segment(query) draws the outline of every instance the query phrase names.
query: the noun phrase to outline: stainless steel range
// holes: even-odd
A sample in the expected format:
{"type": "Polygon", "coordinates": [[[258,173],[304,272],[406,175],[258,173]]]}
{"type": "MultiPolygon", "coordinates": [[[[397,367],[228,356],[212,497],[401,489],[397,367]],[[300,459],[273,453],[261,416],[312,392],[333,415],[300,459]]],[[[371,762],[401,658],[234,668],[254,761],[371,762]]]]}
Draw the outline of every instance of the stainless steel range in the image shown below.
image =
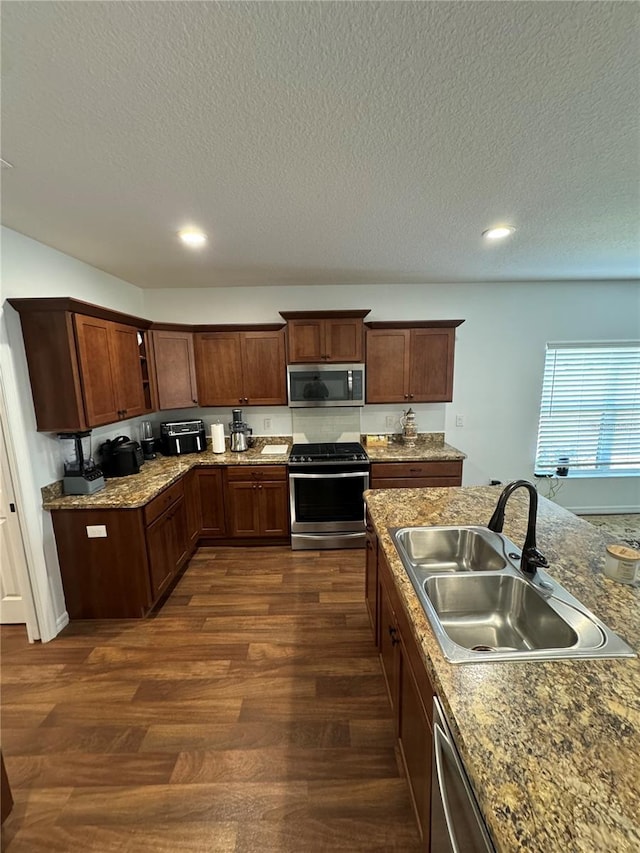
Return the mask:
{"type": "Polygon", "coordinates": [[[363,447],[358,443],[293,444],[289,460],[289,471],[292,550],[308,550],[364,547],[366,543],[365,526],[365,510],[363,492],[369,488],[369,460],[363,447]]]}

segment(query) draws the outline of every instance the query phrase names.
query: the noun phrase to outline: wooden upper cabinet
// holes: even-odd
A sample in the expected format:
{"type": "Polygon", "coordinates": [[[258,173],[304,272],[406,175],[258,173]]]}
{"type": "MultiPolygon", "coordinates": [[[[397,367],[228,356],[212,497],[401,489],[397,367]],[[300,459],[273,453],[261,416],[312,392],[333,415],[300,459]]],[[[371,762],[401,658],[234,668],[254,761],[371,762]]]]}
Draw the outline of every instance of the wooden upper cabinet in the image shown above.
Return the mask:
{"type": "Polygon", "coordinates": [[[162,410],[169,409],[188,408],[198,405],[198,398],[193,336],[193,332],[177,330],[155,330],[151,332],[157,381],[158,407],[162,410]]]}
{"type": "Polygon", "coordinates": [[[285,339],[284,329],[274,331],[243,332],[241,338],[241,355],[245,403],[251,405],[287,405],[286,384],[285,339]]]}
{"type": "Polygon", "coordinates": [[[145,356],[147,321],[67,297],[10,299],[10,303],[20,314],[23,335],[38,431],[71,432],[91,428],[144,414],[153,409],[153,391],[145,356]]]}
{"type": "Polygon", "coordinates": [[[444,402],[452,400],[455,338],[455,329],[464,320],[452,320],[417,323],[412,325],[397,323],[370,323],[366,336],[367,378],[366,403],[389,403],[444,402]]]}
{"type": "Polygon", "coordinates": [[[93,317],[75,315],[74,319],[87,426],[94,427],[114,422],[120,419],[139,416],[146,411],[138,337],[138,332],[136,328],[93,317]]]}
{"type": "Polygon", "coordinates": [[[223,331],[201,332],[195,334],[195,356],[200,406],[276,405],[286,405],[286,371],[284,337],[284,329],[279,328],[241,331],[223,331]]]}
{"type": "Polygon", "coordinates": [[[280,312],[282,317],[287,320],[287,351],[288,363],[319,363],[323,362],[346,363],[363,361],[364,318],[370,311],[355,311],[280,312]]]}

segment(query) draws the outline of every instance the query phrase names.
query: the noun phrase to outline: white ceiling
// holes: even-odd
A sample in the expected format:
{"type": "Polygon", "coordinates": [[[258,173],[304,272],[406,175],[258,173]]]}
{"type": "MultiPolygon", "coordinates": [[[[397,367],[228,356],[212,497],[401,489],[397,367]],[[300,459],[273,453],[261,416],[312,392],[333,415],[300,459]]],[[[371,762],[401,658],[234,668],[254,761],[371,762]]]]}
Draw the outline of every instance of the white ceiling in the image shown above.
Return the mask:
{"type": "Polygon", "coordinates": [[[240,285],[632,278],[639,274],[640,4],[621,2],[6,2],[2,4],[2,157],[15,167],[2,172],[3,224],[144,288],[240,285]],[[211,237],[206,250],[197,253],[179,245],[174,233],[188,223],[202,227],[211,237]],[[481,230],[504,220],[518,229],[508,241],[487,246],[481,230]]]}

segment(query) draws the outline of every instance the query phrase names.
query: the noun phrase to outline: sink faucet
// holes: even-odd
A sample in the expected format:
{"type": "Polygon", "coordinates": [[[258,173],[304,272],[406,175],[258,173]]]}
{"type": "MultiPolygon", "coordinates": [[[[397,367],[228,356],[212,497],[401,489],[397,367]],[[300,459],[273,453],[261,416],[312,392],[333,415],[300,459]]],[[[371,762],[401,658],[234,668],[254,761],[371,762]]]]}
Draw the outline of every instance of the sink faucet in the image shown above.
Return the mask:
{"type": "Polygon", "coordinates": [[[533,484],[525,480],[517,480],[507,485],[501,494],[493,514],[487,527],[494,532],[502,533],[504,522],[504,517],[506,504],[511,495],[519,488],[525,488],[529,494],[529,507],[527,531],[520,564],[520,569],[527,578],[532,579],[539,567],[548,568],[548,561],[536,547],[536,523],[538,499],[537,492],[533,484]]]}

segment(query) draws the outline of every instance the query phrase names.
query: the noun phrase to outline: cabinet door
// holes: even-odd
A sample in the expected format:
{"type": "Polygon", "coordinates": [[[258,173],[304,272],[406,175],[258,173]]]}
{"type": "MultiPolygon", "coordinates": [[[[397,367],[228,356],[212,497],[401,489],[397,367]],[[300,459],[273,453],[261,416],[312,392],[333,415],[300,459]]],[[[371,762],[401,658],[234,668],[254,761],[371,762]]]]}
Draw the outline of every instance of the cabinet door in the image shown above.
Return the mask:
{"type": "Polygon", "coordinates": [[[419,689],[402,642],[399,647],[398,734],[400,750],[409,785],[412,802],[421,834],[427,850],[430,831],[432,725],[422,701],[419,689]]]}
{"type": "Polygon", "coordinates": [[[152,331],[159,404],[160,410],[192,407],[198,404],[193,336],[190,331],[152,331]]]}
{"type": "Polygon", "coordinates": [[[220,537],[226,535],[225,510],[222,470],[221,468],[199,468],[194,471],[197,487],[199,508],[201,515],[201,535],[208,537],[220,537]]]}
{"type": "Polygon", "coordinates": [[[240,332],[212,332],[210,333],[197,333],[194,337],[197,384],[199,395],[200,406],[236,406],[244,404],[240,332]]]}
{"type": "Polygon", "coordinates": [[[455,333],[455,328],[421,328],[411,330],[410,366],[409,371],[409,399],[413,402],[452,401],[455,333]]]}
{"type": "Polygon", "coordinates": [[[197,469],[193,469],[186,474],[184,481],[184,489],[187,527],[187,539],[190,550],[194,547],[200,535],[202,527],[202,513],[200,501],[200,495],[198,474],[197,469]]]}
{"type": "Polygon", "coordinates": [[[363,354],[363,332],[364,326],[361,318],[333,318],[324,320],[325,328],[324,332],[325,346],[325,360],[333,362],[361,362],[363,354]]]}
{"type": "Polygon", "coordinates": [[[286,482],[279,482],[267,481],[257,483],[260,516],[259,527],[262,536],[280,537],[287,536],[289,532],[289,519],[288,490],[286,482]]]}
{"type": "Polygon", "coordinates": [[[287,405],[286,388],[285,342],[284,330],[277,331],[243,332],[241,336],[242,368],[244,405],[287,405]]]}
{"type": "Polygon", "coordinates": [[[365,578],[365,600],[370,620],[374,633],[375,646],[379,647],[378,617],[378,572],[377,568],[378,552],[378,544],[377,537],[368,519],[367,522],[366,555],[365,578]]]}
{"type": "Polygon", "coordinates": [[[287,324],[288,344],[288,363],[318,363],[322,361],[325,354],[324,323],[322,319],[308,318],[310,319],[290,319],[287,324]]]}
{"type": "Polygon", "coordinates": [[[366,403],[378,403],[382,402],[399,403],[406,402],[409,398],[409,359],[410,331],[401,329],[367,329],[366,342],[366,403]]]}
{"type": "Polygon", "coordinates": [[[171,522],[169,510],[153,523],[147,530],[147,544],[152,595],[153,600],[158,598],[164,590],[173,576],[175,569],[171,553],[171,522]]]}
{"type": "Polygon", "coordinates": [[[143,414],[146,410],[141,363],[140,359],[141,355],[138,337],[139,333],[135,327],[118,324],[110,323],[109,334],[110,355],[112,366],[112,373],[116,386],[116,398],[120,415],[124,418],[132,418],[143,414]]]}
{"type": "Polygon", "coordinates": [[[152,596],[154,600],[162,594],[187,557],[187,526],[184,499],[181,498],[175,503],[147,528],[147,543],[152,596]]]}
{"type": "Polygon", "coordinates": [[[76,314],[74,319],[85,410],[87,423],[90,428],[114,422],[120,419],[120,411],[123,407],[119,404],[116,389],[116,378],[112,366],[110,343],[110,329],[113,324],[109,321],[76,314]]]}
{"type": "Polygon", "coordinates": [[[395,615],[388,595],[383,584],[379,581],[378,588],[379,610],[380,617],[379,630],[379,645],[381,664],[387,687],[389,697],[397,726],[398,694],[398,658],[399,652],[397,648],[400,641],[395,615]]]}
{"type": "Polygon", "coordinates": [[[227,483],[227,514],[230,536],[235,537],[256,537],[261,535],[260,526],[260,515],[257,482],[239,481],[227,483]]]}

